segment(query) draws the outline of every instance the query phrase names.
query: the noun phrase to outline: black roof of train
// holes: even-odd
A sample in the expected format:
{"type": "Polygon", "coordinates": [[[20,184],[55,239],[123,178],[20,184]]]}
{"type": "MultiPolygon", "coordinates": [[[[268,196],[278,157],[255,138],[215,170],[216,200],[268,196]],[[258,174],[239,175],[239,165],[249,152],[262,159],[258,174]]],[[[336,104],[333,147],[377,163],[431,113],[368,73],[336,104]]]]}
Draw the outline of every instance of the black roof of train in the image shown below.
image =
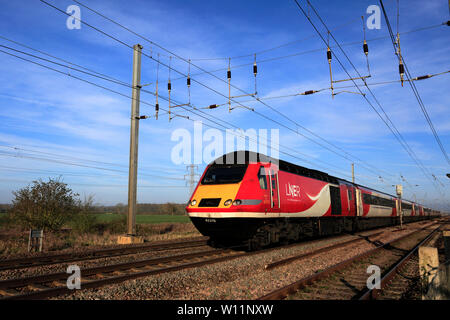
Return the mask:
{"type": "MultiPolygon", "coordinates": [[[[342,179],[317,170],[311,169],[265,155],[264,154],[251,151],[235,151],[223,155],[214,160],[210,165],[214,164],[218,165],[242,164],[248,163],[252,161],[256,162],[277,163],[280,170],[291,173],[335,184],[339,184],[340,181],[343,182],[361,187],[388,196],[396,198],[397,197],[387,193],[342,179]]],[[[413,202],[402,198],[403,201],[413,202]]]]}
{"type": "Polygon", "coordinates": [[[213,161],[213,163],[218,165],[225,164],[243,164],[248,163],[251,161],[258,162],[277,163],[280,170],[316,179],[337,184],[339,183],[338,180],[342,180],[323,172],[316,170],[311,169],[304,167],[282,160],[267,156],[263,154],[250,151],[235,151],[224,155],[220,157],[213,161]]]}

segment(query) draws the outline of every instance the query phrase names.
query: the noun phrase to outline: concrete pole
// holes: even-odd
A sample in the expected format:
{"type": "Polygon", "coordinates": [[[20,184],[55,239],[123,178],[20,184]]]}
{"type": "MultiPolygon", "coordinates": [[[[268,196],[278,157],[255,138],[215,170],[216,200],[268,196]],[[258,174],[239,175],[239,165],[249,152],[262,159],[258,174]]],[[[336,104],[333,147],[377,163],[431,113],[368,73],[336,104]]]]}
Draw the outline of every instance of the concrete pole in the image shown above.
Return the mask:
{"type": "Polygon", "coordinates": [[[400,228],[402,228],[403,217],[402,204],[402,199],[403,189],[402,185],[396,185],[396,193],[399,199],[399,210],[400,224],[400,228]]]}
{"type": "Polygon", "coordinates": [[[352,163],[352,182],[355,183],[354,168],[354,163],[352,163]]]}
{"type": "Polygon", "coordinates": [[[136,233],[136,209],[137,187],[137,177],[138,155],[138,145],[139,123],[139,107],[140,91],[141,87],[140,83],[141,63],[141,51],[143,47],[138,44],[133,46],[134,51],[133,60],[132,93],[131,116],[130,143],[129,173],[128,194],[128,207],[127,230],[127,236],[134,236],[136,233]]]}
{"type": "Polygon", "coordinates": [[[402,197],[400,194],[400,200],[399,204],[400,212],[400,227],[402,228],[403,217],[402,202],[402,197]]]}

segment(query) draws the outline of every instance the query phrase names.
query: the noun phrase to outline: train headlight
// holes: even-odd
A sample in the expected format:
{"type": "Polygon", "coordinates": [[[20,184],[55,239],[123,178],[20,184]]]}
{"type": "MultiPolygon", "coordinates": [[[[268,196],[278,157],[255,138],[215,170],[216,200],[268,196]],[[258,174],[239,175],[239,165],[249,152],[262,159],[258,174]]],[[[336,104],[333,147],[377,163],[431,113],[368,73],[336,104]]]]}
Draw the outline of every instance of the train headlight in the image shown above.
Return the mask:
{"type": "Polygon", "coordinates": [[[229,199],[224,202],[224,206],[228,206],[232,204],[233,201],[231,200],[233,199],[229,199]]]}
{"type": "Polygon", "coordinates": [[[236,199],[235,201],[234,199],[233,205],[237,205],[235,206],[241,205],[242,201],[238,199],[236,199]]]}
{"type": "Polygon", "coordinates": [[[196,205],[197,201],[195,199],[191,201],[191,205],[194,206],[196,205]]]}

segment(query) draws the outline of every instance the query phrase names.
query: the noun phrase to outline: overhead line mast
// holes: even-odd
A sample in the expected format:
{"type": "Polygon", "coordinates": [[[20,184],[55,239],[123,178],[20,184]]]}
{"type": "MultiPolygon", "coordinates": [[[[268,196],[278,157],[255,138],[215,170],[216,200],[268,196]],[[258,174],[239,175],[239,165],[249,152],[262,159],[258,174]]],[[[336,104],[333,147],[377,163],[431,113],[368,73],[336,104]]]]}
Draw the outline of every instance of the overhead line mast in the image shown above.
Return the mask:
{"type": "Polygon", "coordinates": [[[136,237],[136,218],[137,206],[136,202],[137,198],[137,179],[138,157],[139,121],[144,118],[140,116],[139,104],[140,100],[140,91],[141,87],[140,83],[141,75],[141,52],[143,47],[139,44],[133,45],[133,60],[132,91],[131,114],[130,139],[130,150],[129,171],[128,194],[128,205],[127,228],[127,235],[124,237],[119,235],[118,242],[123,244],[130,243],[138,243],[143,242],[143,238],[136,237]]]}

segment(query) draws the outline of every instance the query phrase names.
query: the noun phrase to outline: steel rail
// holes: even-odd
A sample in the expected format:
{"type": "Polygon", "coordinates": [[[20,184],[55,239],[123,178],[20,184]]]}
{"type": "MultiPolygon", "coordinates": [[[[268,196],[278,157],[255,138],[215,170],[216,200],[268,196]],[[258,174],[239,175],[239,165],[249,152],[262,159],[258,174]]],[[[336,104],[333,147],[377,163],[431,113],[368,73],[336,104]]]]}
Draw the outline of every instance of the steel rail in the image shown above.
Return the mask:
{"type": "Polygon", "coordinates": [[[418,244],[412,249],[397,263],[391,268],[389,270],[382,278],[380,282],[380,289],[372,288],[374,289],[367,289],[361,296],[358,300],[365,300],[376,299],[381,293],[386,286],[390,283],[397,273],[404,265],[407,261],[411,259],[413,255],[417,252],[420,247],[430,241],[433,236],[440,228],[437,228],[418,244]]]}
{"type": "Polygon", "coordinates": [[[121,256],[149,251],[158,251],[202,246],[207,244],[207,240],[204,236],[200,238],[192,238],[174,241],[170,241],[160,242],[143,245],[127,246],[116,248],[93,250],[77,253],[67,253],[29,257],[3,260],[0,260],[0,271],[14,269],[21,269],[47,265],[59,264],[68,262],[88,260],[121,256]]]}
{"type": "MultiPolygon", "coordinates": [[[[92,268],[82,269],[81,272],[82,279],[81,284],[82,289],[98,287],[131,279],[189,268],[201,266],[233,259],[245,256],[250,256],[267,252],[282,248],[289,248],[295,246],[313,243],[324,240],[318,239],[311,241],[291,244],[281,247],[274,247],[252,252],[241,252],[231,251],[230,248],[210,250],[173,256],[162,257],[98,267],[92,268]],[[185,260],[214,256],[219,255],[210,259],[194,262],[185,260]],[[181,262],[181,264],[166,266],[176,261],[181,262]],[[91,277],[98,277],[101,279],[88,279],[91,277]]],[[[64,272],[14,279],[0,281],[0,299],[40,299],[55,296],[62,294],[70,294],[76,292],[76,290],[69,290],[65,282],[68,278],[68,274],[64,272]],[[35,291],[22,293],[20,288],[27,288],[35,291]],[[57,287],[50,287],[53,285],[57,287]]]]}
{"type": "MultiPolygon", "coordinates": [[[[192,253],[141,260],[91,268],[81,269],[81,287],[84,289],[107,284],[126,280],[153,274],[163,273],[222,260],[241,255],[246,253],[234,253],[228,249],[215,249],[213,250],[206,250],[192,253]],[[219,256],[212,259],[195,262],[184,263],[199,258],[211,257],[209,256],[219,256]],[[93,276],[101,278],[99,279],[88,279],[93,276]]],[[[59,272],[55,273],[0,281],[0,299],[35,299],[57,295],[63,292],[72,293],[78,290],[69,290],[66,284],[69,275],[65,272],[59,272]],[[34,292],[21,293],[19,290],[26,287],[31,288],[34,292]],[[50,287],[55,284],[57,287],[50,287]],[[51,284],[46,287],[45,284],[51,284]]]]}
{"type": "MultiPolygon", "coordinates": [[[[428,226],[409,233],[386,243],[380,245],[374,248],[355,256],[345,260],[337,264],[331,266],[322,271],[301,279],[295,282],[271,292],[270,293],[258,298],[257,300],[278,300],[286,298],[288,295],[293,294],[302,288],[312,284],[317,281],[326,278],[337,271],[341,270],[350,265],[354,262],[372,255],[373,254],[382,249],[390,246],[395,243],[425,230],[429,227],[434,225],[438,223],[433,224],[428,226]]],[[[436,228],[439,229],[440,227],[436,228]]]]}
{"type": "Polygon", "coordinates": [[[284,259],[273,262],[265,265],[265,269],[268,270],[273,269],[280,266],[288,264],[295,261],[300,260],[325,252],[330,251],[334,249],[344,247],[351,244],[362,241],[366,240],[370,237],[376,236],[382,234],[384,231],[379,232],[364,236],[360,236],[360,238],[353,239],[349,240],[343,242],[328,246],[317,249],[317,250],[306,253],[301,254],[284,259]]]}

